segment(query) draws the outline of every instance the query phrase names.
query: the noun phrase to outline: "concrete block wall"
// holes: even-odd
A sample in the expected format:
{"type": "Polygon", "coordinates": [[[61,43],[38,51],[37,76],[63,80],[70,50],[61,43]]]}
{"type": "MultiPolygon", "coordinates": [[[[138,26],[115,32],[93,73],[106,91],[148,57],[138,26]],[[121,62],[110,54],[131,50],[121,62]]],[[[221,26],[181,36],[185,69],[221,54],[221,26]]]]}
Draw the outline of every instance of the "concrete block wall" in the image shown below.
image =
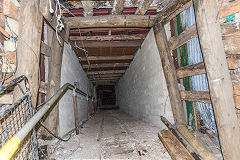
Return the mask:
{"type": "MultiPolygon", "coordinates": [[[[62,62],[61,75],[61,85],[62,87],[65,83],[69,83],[74,84],[74,82],[78,82],[79,84],[79,89],[90,95],[92,95],[92,85],[88,79],[86,74],[83,70],[81,65],[80,64],[76,55],[72,49],[71,45],[65,43],[64,46],[62,62]]],[[[67,91],[67,92],[62,98],[59,103],[59,131],[60,137],[64,135],[68,132],[75,127],[73,104],[72,91],[67,91]]],[[[81,96],[78,93],[77,97],[78,115],[80,123],[85,120],[87,119],[87,113],[86,98],[81,96]]],[[[90,109],[91,112],[92,109],[92,105],[89,105],[90,109]]]]}
{"type": "Polygon", "coordinates": [[[132,62],[127,70],[124,75],[117,84],[117,98],[120,109],[129,114],[149,122],[163,129],[165,127],[161,121],[159,116],[164,116],[173,123],[173,116],[170,103],[169,96],[164,75],[160,58],[155,40],[154,33],[152,29],[146,38],[143,43],[141,47],[137,52],[132,62]]]}

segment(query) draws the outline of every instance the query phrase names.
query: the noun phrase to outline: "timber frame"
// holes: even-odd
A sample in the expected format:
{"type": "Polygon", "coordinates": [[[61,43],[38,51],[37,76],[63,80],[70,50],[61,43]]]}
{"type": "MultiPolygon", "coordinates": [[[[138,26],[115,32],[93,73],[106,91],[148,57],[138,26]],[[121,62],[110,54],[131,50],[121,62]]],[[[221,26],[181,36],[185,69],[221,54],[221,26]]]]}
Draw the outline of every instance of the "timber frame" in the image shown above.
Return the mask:
{"type": "MultiPolygon", "coordinates": [[[[237,72],[236,69],[240,68],[240,63],[239,30],[235,28],[233,24],[220,24],[219,21],[232,14],[239,12],[239,8],[240,4],[238,0],[222,6],[214,0],[181,0],[175,1],[161,0],[161,8],[153,3],[153,0],[140,1],[136,1],[129,6],[125,6],[127,0],[116,0],[111,5],[111,9],[102,7],[105,3],[94,1],[81,1],[81,9],[77,8],[62,8],[64,29],[58,33],[61,44],[56,37],[56,28],[57,24],[56,17],[49,12],[49,1],[43,0],[39,3],[35,0],[30,1],[26,0],[22,0],[20,9],[16,7],[11,3],[4,0],[9,6],[4,10],[0,5],[0,16],[7,16],[18,21],[18,35],[22,39],[18,41],[17,50],[18,55],[12,51],[7,52],[8,56],[18,56],[18,69],[15,76],[18,76],[27,73],[32,96],[32,102],[35,107],[43,101],[42,96],[48,99],[60,88],[60,81],[62,58],[64,43],[70,43],[89,79],[95,86],[100,85],[114,85],[124,74],[134,57],[135,52],[140,48],[143,41],[151,28],[153,28],[158,49],[167,85],[175,123],[186,124],[183,101],[211,103],[213,107],[223,156],[225,159],[238,160],[240,156],[239,148],[240,144],[240,130],[239,126],[240,116],[240,79],[232,72],[237,72]],[[199,39],[202,53],[204,58],[204,62],[186,66],[176,69],[171,55],[172,51],[185,44],[196,37],[199,39]],[[195,8],[196,23],[187,30],[176,36],[168,37],[164,26],[182,12],[192,6],[195,8]],[[180,90],[178,84],[177,80],[201,74],[206,74],[208,78],[209,91],[190,91],[180,90]],[[44,58],[48,58],[48,81],[38,75],[44,65],[44,58]],[[42,37],[44,31],[47,37],[42,37]],[[12,12],[8,11],[12,7],[12,12]]],[[[55,107],[48,117],[45,117],[45,124],[53,133],[58,134],[59,117],[58,107],[55,107]]],[[[6,38],[11,37],[4,27],[4,18],[0,17],[0,32],[6,38]]],[[[11,97],[16,100],[21,94],[20,90],[16,90],[11,97]]],[[[52,8],[55,8],[55,2],[51,0],[52,8]]],[[[65,3],[71,4],[71,0],[65,3]]]]}

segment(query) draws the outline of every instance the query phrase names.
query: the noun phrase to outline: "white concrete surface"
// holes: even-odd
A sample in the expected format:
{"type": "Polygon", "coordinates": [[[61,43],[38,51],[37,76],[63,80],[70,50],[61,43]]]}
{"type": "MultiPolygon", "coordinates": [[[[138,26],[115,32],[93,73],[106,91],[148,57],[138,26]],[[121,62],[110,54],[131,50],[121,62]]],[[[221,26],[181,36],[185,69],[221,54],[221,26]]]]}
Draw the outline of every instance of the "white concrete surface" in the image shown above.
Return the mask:
{"type": "MultiPolygon", "coordinates": [[[[64,43],[64,47],[62,64],[61,73],[61,85],[62,87],[65,83],[69,83],[74,84],[74,82],[78,82],[79,84],[79,89],[90,95],[92,95],[92,91],[90,82],[87,77],[85,72],[83,70],[81,64],[80,64],[76,55],[73,51],[70,44],[68,44],[64,43]]],[[[74,117],[73,104],[72,91],[68,91],[59,102],[59,132],[60,136],[64,135],[65,134],[69,131],[75,127],[74,117]]],[[[78,115],[80,122],[85,120],[87,119],[87,115],[86,98],[79,95],[77,95],[78,115]]],[[[91,111],[91,105],[89,105],[91,111]]]]}
{"type": "Polygon", "coordinates": [[[146,38],[143,43],[141,47],[136,54],[133,61],[130,65],[123,77],[120,80],[117,85],[118,104],[121,110],[133,116],[140,118],[160,127],[165,128],[163,124],[160,119],[160,116],[165,116],[169,121],[173,123],[173,117],[168,92],[164,75],[160,58],[155,40],[154,33],[152,29],[146,38]]]}

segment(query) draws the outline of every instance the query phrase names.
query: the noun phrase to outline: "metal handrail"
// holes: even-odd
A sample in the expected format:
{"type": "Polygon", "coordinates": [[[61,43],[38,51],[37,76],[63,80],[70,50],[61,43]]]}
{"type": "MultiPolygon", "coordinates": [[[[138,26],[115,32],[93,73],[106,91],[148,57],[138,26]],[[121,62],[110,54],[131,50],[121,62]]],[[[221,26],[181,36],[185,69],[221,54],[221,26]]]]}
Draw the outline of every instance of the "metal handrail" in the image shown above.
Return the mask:
{"type": "MultiPolygon", "coordinates": [[[[20,146],[21,143],[24,139],[31,131],[35,126],[43,117],[50,109],[54,108],[55,105],[54,104],[59,101],[66,92],[68,90],[74,90],[81,95],[90,99],[94,99],[92,98],[94,97],[90,96],[81,90],[72,85],[73,84],[66,83],[50,98],[36,114],[19,130],[11,139],[7,141],[5,145],[1,148],[0,153],[0,159],[3,160],[10,160],[16,152],[20,146]]],[[[17,83],[19,82],[18,80],[17,83]]]]}

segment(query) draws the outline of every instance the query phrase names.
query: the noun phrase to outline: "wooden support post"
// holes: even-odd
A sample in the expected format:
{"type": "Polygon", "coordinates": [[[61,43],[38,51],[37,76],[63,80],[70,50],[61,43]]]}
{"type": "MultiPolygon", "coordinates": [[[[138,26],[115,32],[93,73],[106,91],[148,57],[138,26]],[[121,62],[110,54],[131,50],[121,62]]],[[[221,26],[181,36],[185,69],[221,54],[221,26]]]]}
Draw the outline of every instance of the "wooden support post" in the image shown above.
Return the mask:
{"type": "Polygon", "coordinates": [[[232,85],[227,65],[222,38],[220,24],[219,26],[217,15],[218,17],[218,11],[217,7],[216,0],[194,0],[195,13],[196,17],[197,29],[199,34],[199,38],[202,51],[204,58],[210,89],[210,94],[214,110],[219,136],[220,141],[223,155],[225,160],[238,160],[240,156],[239,148],[240,144],[240,131],[237,119],[233,97],[233,92],[232,85]]]}
{"type": "MultiPolygon", "coordinates": [[[[39,82],[39,70],[40,48],[42,31],[43,17],[39,11],[38,0],[32,0],[30,1],[26,0],[22,0],[19,15],[20,13],[19,20],[19,35],[17,47],[18,59],[18,68],[16,74],[16,76],[25,75],[29,80],[30,89],[32,97],[32,104],[35,106],[37,103],[37,97],[40,80],[39,82]]],[[[14,93],[14,100],[17,100],[20,96],[21,98],[22,94],[18,88],[16,86],[16,90],[14,93]]]]}
{"type": "Polygon", "coordinates": [[[73,103],[74,111],[75,125],[76,135],[79,135],[79,123],[78,114],[77,101],[77,97],[75,89],[73,92],[73,103]]]}
{"type": "MultiPolygon", "coordinates": [[[[51,53],[49,59],[49,63],[48,80],[47,93],[46,98],[49,99],[50,99],[51,95],[52,97],[60,87],[61,71],[62,60],[63,48],[59,43],[56,37],[55,31],[51,29],[48,25],[48,37],[52,37],[53,38],[49,39],[48,45],[51,46],[51,53]]],[[[53,132],[53,133],[58,134],[59,122],[59,111],[58,104],[56,104],[57,106],[53,108],[53,110],[49,112],[49,114],[45,121],[45,126],[53,132]]],[[[61,42],[63,45],[63,39],[60,37],[61,42]]]]}
{"type": "Polygon", "coordinates": [[[170,99],[171,104],[174,118],[176,122],[181,123],[185,123],[184,111],[183,108],[181,100],[180,95],[178,88],[176,71],[174,67],[173,60],[171,56],[166,35],[165,30],[163,26],[160,22],[156,22],[155,26],[154,27],[155,37],[157,45],[161,60],[163,69],[164,72],[167,85],[170,99]]]}

